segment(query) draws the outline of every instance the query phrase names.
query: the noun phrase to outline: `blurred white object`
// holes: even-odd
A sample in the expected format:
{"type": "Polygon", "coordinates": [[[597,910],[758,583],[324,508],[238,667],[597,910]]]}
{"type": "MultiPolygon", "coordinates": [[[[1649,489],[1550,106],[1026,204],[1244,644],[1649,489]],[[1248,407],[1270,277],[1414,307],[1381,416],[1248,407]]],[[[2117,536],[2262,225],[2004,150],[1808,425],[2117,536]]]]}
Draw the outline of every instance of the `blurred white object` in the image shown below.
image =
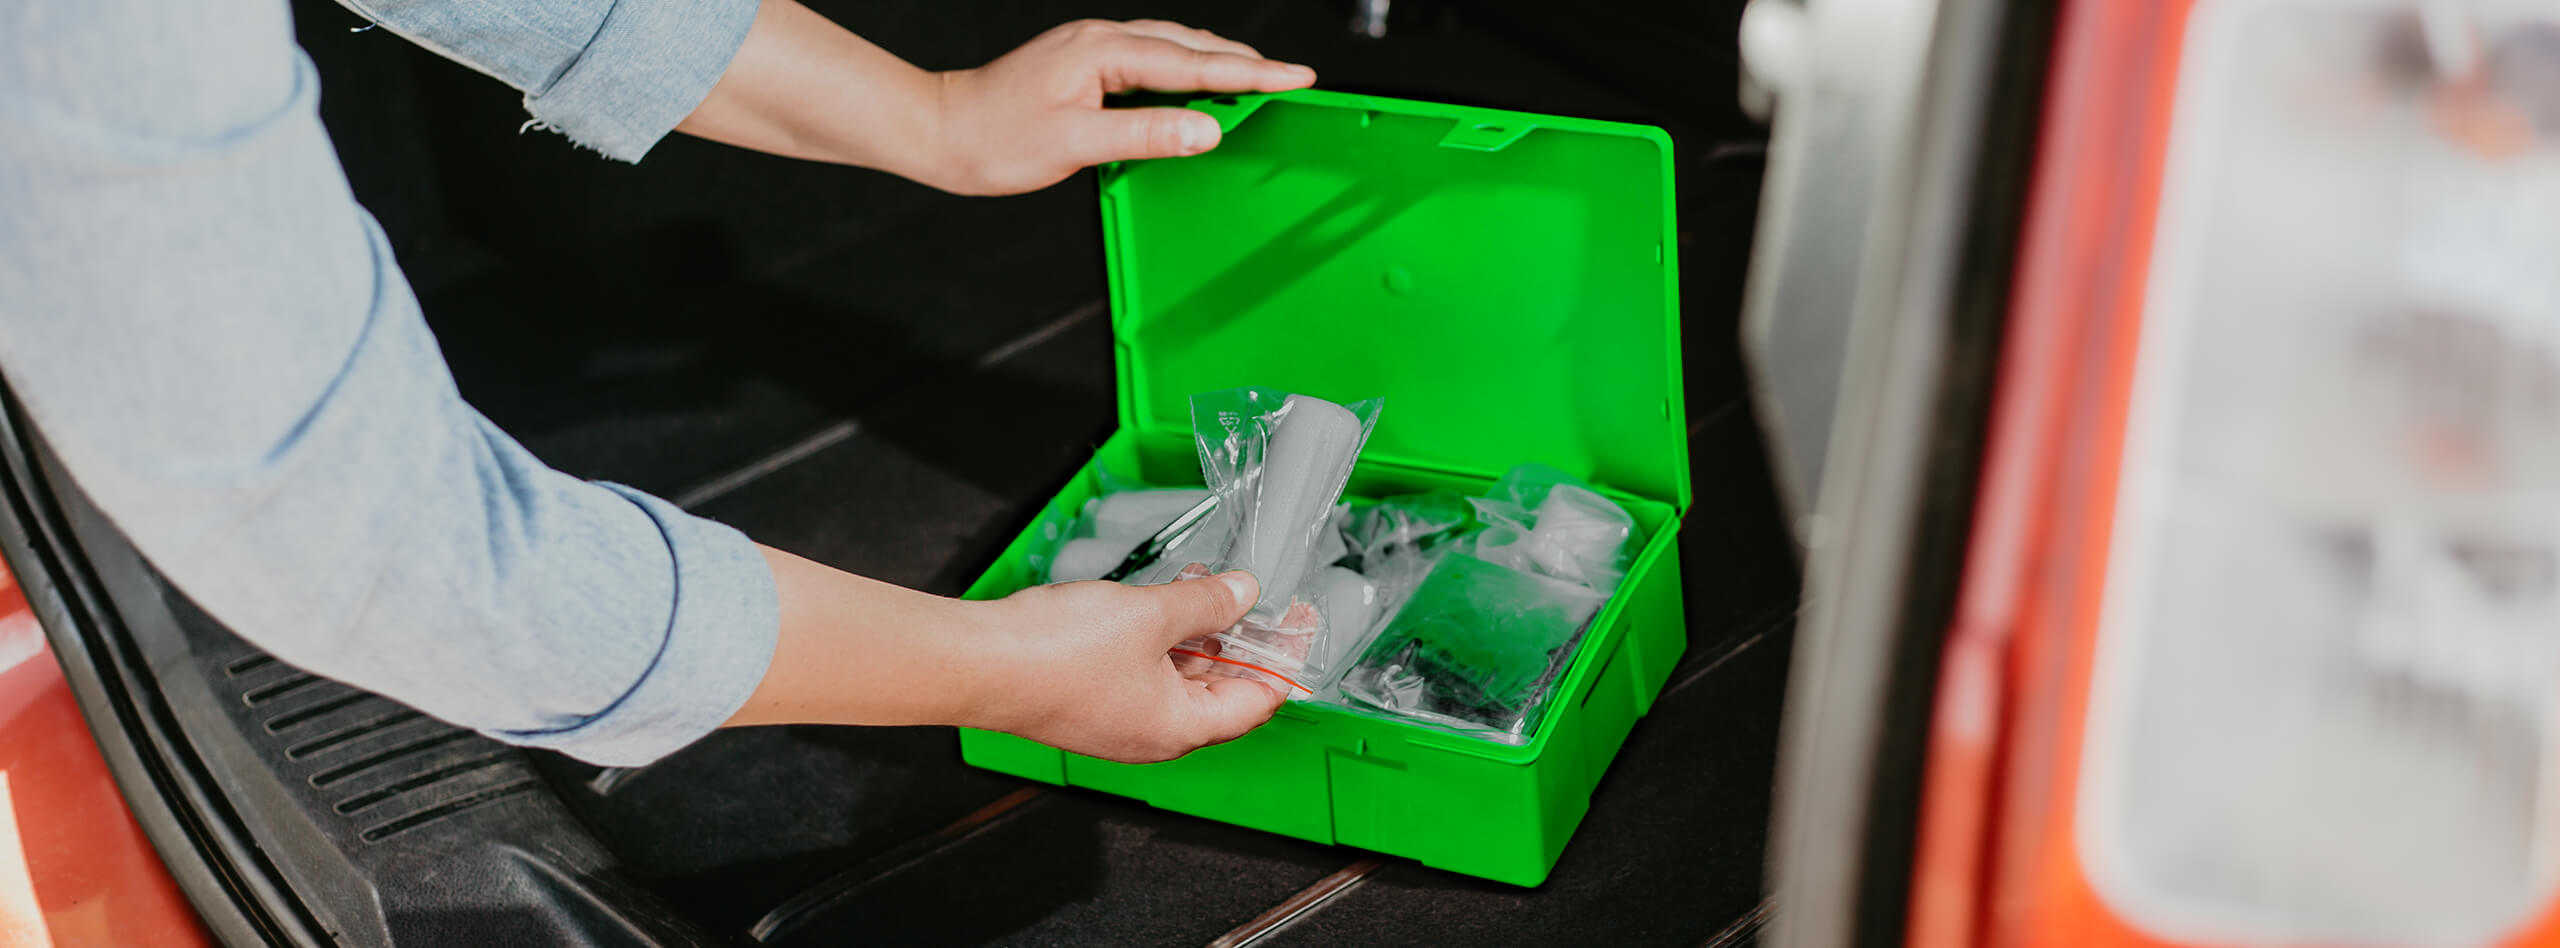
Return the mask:
{"type": "Polygon", "coordinates": [[[1387,33],[1387,20],[1391,0],[1355,0],[1355,10],[1351,28],[1354,33],[1373,39],[1383,39],[1387,33]]]}
{"type": "Polygon", "coordinates": [[[1759,121],[1769,120],[1779,100],[1802,86],[1811,69],[1810,24],[1801,0],[1753,0],[1745,6],[1739,24],[1737,42],[1742,66],[1737,89],[1744,111],[1759,121]]]}
{"type": "Polygon", "coordinates": [[[2194,8],[2164,183],[2124,451],[2077,812],[2083,866],[2113,909],[2162,939],[2229,944],[2451,945],[2491,943],[2537,913],[2553,892],[2560,715],[2560,167],[2541,85],[2560,9],[2547,2],[2402,3],[2205,0],[2194,8]]]}

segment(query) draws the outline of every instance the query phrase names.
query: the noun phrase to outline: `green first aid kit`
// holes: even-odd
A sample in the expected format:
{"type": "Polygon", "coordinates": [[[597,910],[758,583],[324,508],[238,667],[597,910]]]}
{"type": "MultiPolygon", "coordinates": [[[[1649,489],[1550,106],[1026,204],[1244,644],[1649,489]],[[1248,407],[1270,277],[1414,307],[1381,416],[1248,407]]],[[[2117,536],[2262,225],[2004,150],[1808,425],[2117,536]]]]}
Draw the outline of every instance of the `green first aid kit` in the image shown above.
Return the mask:
{"type": "Polygon", "coordinates": [[[1472,497],[1519,463],[1545,463],[1590,482],[1633,515],[1644,539],[1625,580],[1582,637],[1536,730],[1519,746],[1442,731],[1386,713],[1294,700],[1247,736],[1162,764],[1128,765],[1087,758],[1003,733],[962,731],[963,757],[974,766],[1136,798],[1161,808],[1296,837],[1410,857],[1431,866],[1520,885],[1542,883],[1578,825],[1608,764],[1656,697],[1686,645],[1676,535],[1691,499],[1681,378],[1670,140],[1659,128],[1315,91],[1196,99],[1227,130],[1221,145],[1202,156],[1106,166],[1100,187],[1117,365],[1119,429],[966,595],[994,599],[1041,581],[1033,560],[1107,484],[1201,485],[1188,403],[1192,394],[1253,386],[1347,402],[1381,396],[1385,403],[1346,493],[1364,499],[1445,487],[1472,497]]]}

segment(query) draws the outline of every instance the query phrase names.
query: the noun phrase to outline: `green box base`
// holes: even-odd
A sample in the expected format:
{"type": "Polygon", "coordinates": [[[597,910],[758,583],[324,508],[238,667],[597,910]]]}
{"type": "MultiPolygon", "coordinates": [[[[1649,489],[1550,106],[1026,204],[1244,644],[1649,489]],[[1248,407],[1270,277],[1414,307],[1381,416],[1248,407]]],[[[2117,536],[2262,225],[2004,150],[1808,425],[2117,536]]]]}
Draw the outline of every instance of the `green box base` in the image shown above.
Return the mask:
{"type": "MultiPolygon", "coordinates": [[[[973,765],[1041,781],[1128,796],[1161,808],[1299,838],[1409,857],[1438,868],[1524,886],[1542,883],[1587,810],[1591,794],[1637,720],[1647,713],[1685,647],[1676,512],[1667,504],[1622,495],[1614,498],[1634,512],[1648,540],[1619,591],[1597,617],[1571,664],[1539,732],[1521,747],[1476,740],[1395,719],[1328,705],[1290,701],[1270,722],[1239,739],[1167,763],[1128,765],[1075,755],[1008,734],[968,730],[961,732],[962,757],[973,765]]],[[[1197,484],[1187,441],[1149,444],[1125,432],[1115,435],[967,595],[994,599],[1035,583],[1031,555],[1069,525],[1082,504],[1109,483],[1197,484]]],[[[1352,482],[1354,496],[1377,496],[1442,486],[1478,493],[1486,481],[1364,463],[1352,482]]]]}

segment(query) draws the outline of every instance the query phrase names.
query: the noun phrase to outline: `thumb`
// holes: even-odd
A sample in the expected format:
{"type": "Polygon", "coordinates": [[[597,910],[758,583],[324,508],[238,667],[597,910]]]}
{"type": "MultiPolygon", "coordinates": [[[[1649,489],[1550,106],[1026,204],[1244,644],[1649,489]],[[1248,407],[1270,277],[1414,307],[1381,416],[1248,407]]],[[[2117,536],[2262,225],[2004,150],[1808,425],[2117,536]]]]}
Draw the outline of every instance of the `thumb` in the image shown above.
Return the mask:
{"type": "Polygon", "coordinates": [[[1091,165],[1114,161],[1189,156],[1215,148],[1222,136],[1218,121],[1207,114],[1190,109],[1166,107],[1100,109],[1089,114],[1082,123],[1077,149],[1081,163],[1091,165]]]}
{"type": "Polygon", "coordinates": [[[1212,577],[1186,571],[1186,578],[1160,585],[1137,588],[1156,598],[1165,623],[1156,630],[1167,646],[1229,629],[1253,607],[1259,596],[1259,584],[1250,573],[1238,570],[1212,577]]]}

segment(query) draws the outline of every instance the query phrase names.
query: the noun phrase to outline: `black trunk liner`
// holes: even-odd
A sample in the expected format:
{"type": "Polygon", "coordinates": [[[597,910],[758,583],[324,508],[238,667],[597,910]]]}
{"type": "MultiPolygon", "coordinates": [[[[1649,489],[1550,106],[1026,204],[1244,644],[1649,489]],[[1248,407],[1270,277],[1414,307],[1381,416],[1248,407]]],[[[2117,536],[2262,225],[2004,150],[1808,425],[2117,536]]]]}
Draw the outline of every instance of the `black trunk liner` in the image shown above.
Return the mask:
{"type": "Polygon", "coordinates": [[[1426,944],[1493,946],[1614,945],[1699,946],[1761,899],[1762,843],[1774,767],[1779,708],[1789,637],[1784,623],[1755,632],[1676,683],[1632,736],[1595,795],[1591,810],[1547,882],[1533,891],[1441,872],[1393,859],[1355,888],[1263,942],[1275,946],[1426,944]]]}
{"type": "Polygon", "coordinates": [[[815,946],[852,944],[1201,945],[1340,866],[1341,854],[1329,847],[1157,811],[1132,802],[1074,790],[1050,790],[979,832],[922,858],[841,890],[841,898],[773,933],[776,944],[815,946]]]}

